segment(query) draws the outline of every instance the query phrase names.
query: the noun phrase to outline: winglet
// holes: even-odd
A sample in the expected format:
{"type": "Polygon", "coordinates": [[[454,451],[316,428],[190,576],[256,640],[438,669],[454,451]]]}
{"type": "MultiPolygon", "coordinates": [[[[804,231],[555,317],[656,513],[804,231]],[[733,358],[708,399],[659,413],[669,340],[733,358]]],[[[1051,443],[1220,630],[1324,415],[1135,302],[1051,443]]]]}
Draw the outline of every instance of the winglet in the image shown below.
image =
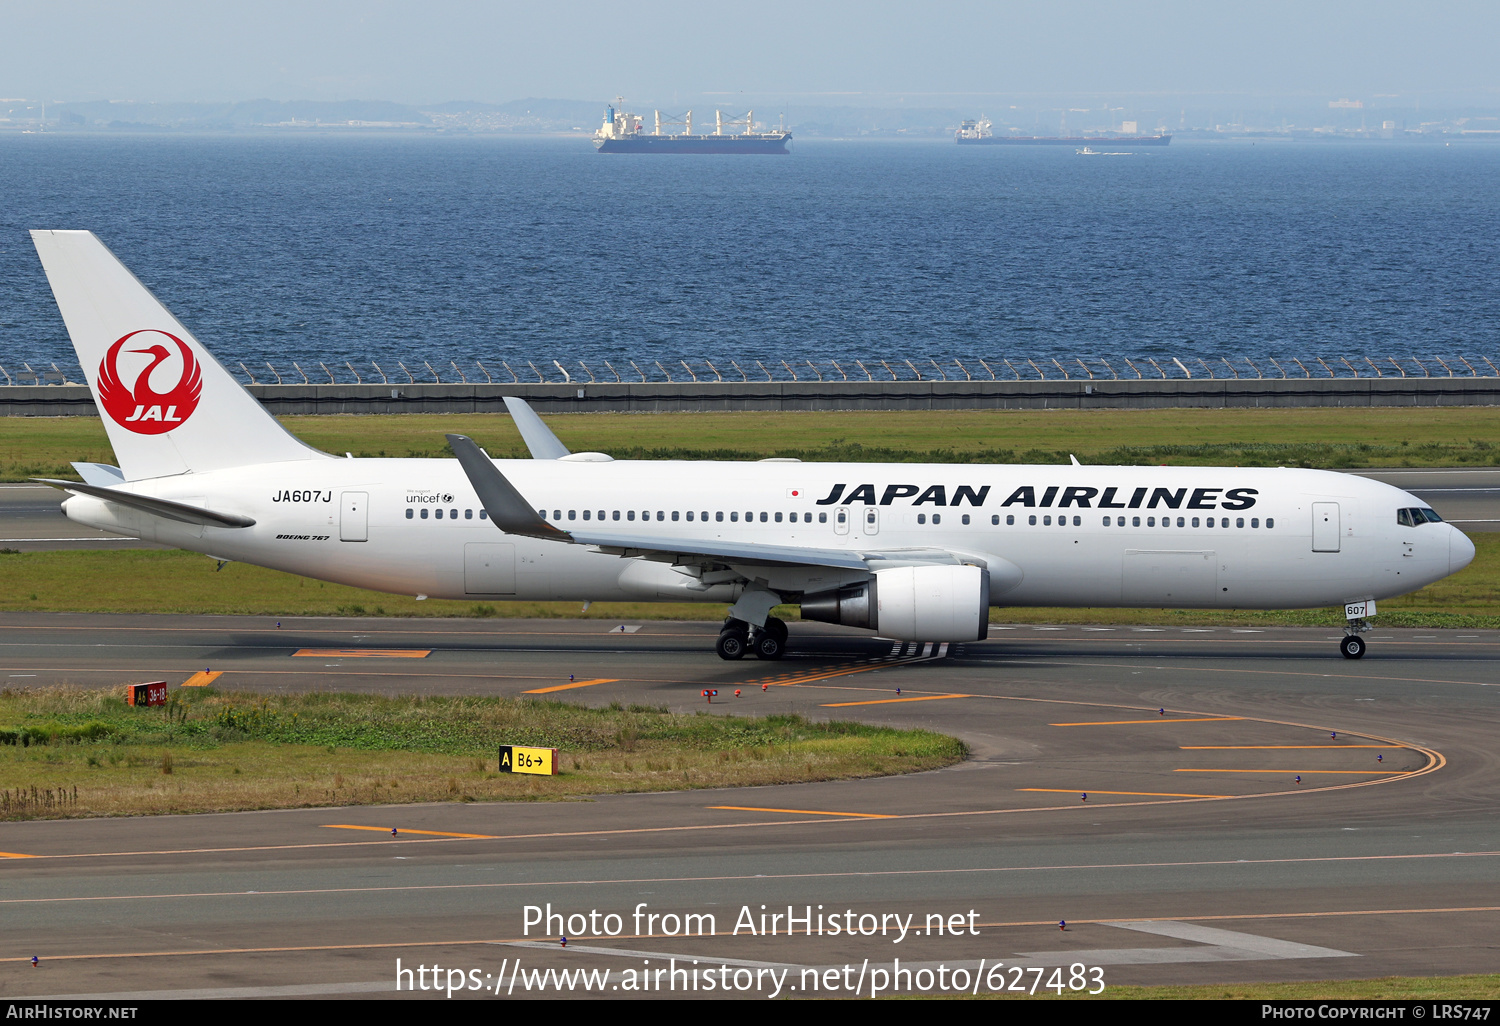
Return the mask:
{"type": "Polygon", "coordinates": [[[566,542],[573,542],[572,536],[544,521],[473,440],[459,434],[447,434],[446,438],[490,519],[505,533],[566,542]]]}
{"type": "Polygon", "coordinates": [[[522,398],[506,396],[504,402],[533,458],[541,460],[551,460],[570,455],[569,451],[522,398]]]}

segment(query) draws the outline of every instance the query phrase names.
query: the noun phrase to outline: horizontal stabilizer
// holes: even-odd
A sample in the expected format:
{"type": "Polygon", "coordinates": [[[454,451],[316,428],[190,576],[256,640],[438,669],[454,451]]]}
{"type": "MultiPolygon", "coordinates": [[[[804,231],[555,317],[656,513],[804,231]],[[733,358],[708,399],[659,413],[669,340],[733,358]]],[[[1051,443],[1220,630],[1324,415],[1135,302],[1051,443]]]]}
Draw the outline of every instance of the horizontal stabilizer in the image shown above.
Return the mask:
{"type": "Polygon", "coordinates": [[[37,478],[33,480],[66,490],[98,498],[170,520],[203,526],[237,528],[251,527],[257,522],[253,519],[242,515],[205,509],[174,501],[146,496],[116,488],[58,480],[37,478]]]}
{"type": "Polygon", "coordinates": [[[74,462],[70,464],[85,483],[106,487],[114,487],[125,483],[124,473],[117,467],[111,465],[81,462],[74,462]]]}

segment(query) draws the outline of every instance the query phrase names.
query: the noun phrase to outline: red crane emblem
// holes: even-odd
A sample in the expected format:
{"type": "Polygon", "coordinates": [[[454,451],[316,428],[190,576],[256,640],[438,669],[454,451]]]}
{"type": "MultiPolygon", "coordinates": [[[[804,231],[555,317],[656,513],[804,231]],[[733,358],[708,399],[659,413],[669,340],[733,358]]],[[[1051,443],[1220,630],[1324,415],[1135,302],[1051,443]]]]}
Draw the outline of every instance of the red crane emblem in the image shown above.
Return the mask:
{"type": "Polygon", "coordinates": [[[110,347],[100,364],[97,385],[101,405],[115,422],[138,434],[160,434],[173,430],[189,418],[198,405],[202,388],[201,370],[189,346],[170,333],[152,329],[144,329],[124,335],[110,347]],[[133,337],[145,333],[162,335],[176,344],[183,362],[177,383],[164,392],[154,391],[151,381],[153,372],[173,354],[161,343],[126,351],[152,356],[152,361],[136,375],[132,386],[127,387],[121,377],[117,362],[124,344],[133,337]]]}

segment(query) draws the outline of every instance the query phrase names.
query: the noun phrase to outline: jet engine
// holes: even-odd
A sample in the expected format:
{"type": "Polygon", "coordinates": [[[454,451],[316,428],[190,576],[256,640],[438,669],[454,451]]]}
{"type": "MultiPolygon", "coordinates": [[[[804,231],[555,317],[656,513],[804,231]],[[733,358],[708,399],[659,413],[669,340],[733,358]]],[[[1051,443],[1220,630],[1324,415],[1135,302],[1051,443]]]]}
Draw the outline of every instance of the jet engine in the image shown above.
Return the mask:
{"type": "Polygon", "coordinates": [[[895,640],[926,641],[959,641],[982,640],[988,635],[989,577],[987,570],[971,565],[940,565],[891,568],[874,572],[870,580],[830,591],[803,596],[800,613],[803,619],[870,629],[895,640]]]}

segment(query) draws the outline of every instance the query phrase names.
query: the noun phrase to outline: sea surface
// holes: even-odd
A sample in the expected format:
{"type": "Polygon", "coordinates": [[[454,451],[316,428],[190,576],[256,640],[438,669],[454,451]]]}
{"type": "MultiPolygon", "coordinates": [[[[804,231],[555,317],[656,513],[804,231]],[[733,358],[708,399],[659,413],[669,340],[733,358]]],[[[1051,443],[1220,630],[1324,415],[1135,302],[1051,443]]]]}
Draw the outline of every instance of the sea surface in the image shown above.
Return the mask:
{"type": "Polygon", "coordinates": [[[1053,364],[1129,374],[1125,359],[1149,376],[1208,365],[1219,376],[1271,368],[1349,374],[1339,358],[1442,373],[1431,358],[1500,358],[1500,144],[1188,143],[1122,156],[1081,156],[1071,148],[978,148],[926,142],[798,141],[786,157],[599,155],[585,139],[379,136],[0,135],[0,366],[78,367],[25,228],[91,228],[228,367],[298,379],[291,362],[324,381],[323,364],[344,381],[378,363],[395,379],[398,360],[417,375],[484,380],[476,361],[505,381],[505,364],[534,381],[529,365],[560,381],[554,359],[575,375],[651,377],[738,373],[863,374],[985,375],[1033,377],[1053,364]]]}

